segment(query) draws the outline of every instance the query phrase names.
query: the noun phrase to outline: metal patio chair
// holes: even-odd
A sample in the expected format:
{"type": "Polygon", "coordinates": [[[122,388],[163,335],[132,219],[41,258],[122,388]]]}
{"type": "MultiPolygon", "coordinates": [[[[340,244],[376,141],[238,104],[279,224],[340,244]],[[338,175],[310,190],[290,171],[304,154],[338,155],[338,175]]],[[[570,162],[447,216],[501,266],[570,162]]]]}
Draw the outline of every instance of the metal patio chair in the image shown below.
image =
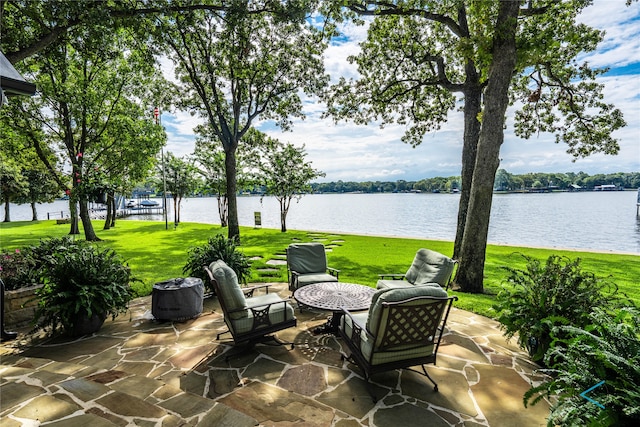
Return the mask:
{"type": "Polygon", "coordinates": [[[418,250],[410,267],[406,273],[390,274],[379,274],[379,279],[377,283],[377,289],[396,288],[400,288],[412,285],[422,285],[430,283],[436,283],[446,290],[450,287],[454,269],[457,261],[450,258],[438,252],[423,248],[418,250]]]}
{"type": "Polygon", "coordinates": [[[355,363],[363,372],[372,401],[377,402],[369,381],[372,374],[397,369],[408,369],[421,364],[422,372],[411,369],[426,376],[434,385],[434,390],[438,392],[438,385],[429,375],[424,365],[431,363],[435,364],[438,350],[453,301],[457,300],[457,296],[448,296],[445,290],[436,284],[424,286],[414,286],[396,289],[388,289],[378,290],[372,299],[371,307],[368,312],[354,313],[345,310],[339,328],[339,333],[349,349],[350,355],[343,354],[343,358],[355,363]]]}
{"type": "Polygon", "coordinates": [[[293,292],[300,287],[314,283],[329,282],[337,282],[340,270],[328,267],[324,244],[313,242],[315,243],[299,243],[291,244],[286,248],[289,289],[293,292]]]}
{"type": "Polygon", "coordinates": [[[214,288],[224,315],[224,320],[229,330],[218,334],[217,339],[226,332],[230,332],[236,345],[244,343],[253,344],[272,340],[279,344],[287,344],[294,348],[293,343],[279,341],[272,334],[278,331],[296,326],[297,322],[293,308],[287,301],[282,299],[274,292],[247,298],[238,282],[236,273],[221,259],[204,268],[214,288]]]}

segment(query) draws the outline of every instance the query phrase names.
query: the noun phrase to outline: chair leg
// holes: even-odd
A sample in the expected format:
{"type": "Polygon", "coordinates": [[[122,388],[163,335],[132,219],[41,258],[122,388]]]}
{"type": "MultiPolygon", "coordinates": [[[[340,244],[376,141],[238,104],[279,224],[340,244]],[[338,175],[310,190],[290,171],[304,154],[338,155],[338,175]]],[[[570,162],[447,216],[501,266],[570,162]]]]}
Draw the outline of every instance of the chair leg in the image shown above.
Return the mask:
{"type": "Polygon", "coordinates": [[[228,362],[231,357],[238,356],[247,351],[251,349],[257,344],[261,344],[273,346],[283,346],[290,345],[290,349],[292,350],[295,348],[295,344],[292,342],[288,342],[280,340],[274,335],[266,335],[261,337],[247,341],[242,342],[234,344],[234,349],[229,351],[224,360],[228,362]]]}
{"type": "Polygon", "coordinates": [[[261,343],[267,345],[281,346],[289,345],[292,351],[294,349],[295,345],[293,342],[283,341],[279,339],[274,335],[267,335],[262,337],[261,336],[258,340],[252,341],[255,343],[261,343]],[[274,344],[268,344],[269,340],[274,342],[274,344]]]}
{"type": "Polygon", "coordinates": [[[424,364],[422,365],[421,365],[425,376],[434,384],[434,391],[437,392],[438,392],[438,385],[428,373],[424,364]]]}
{"type": "Polygon", "coordinates": [[[216,340],[219,340],[221,335],[223,335],[231,332],[230,331],[228,328],[227,330],[217,334],[216,340]]]}
{"type": "MultiPolygon", "coordinates": [[[[370,381],[369,375],[367,373],[364,369],[360,368],[364,376],[365,381],[365,385],[373,403],[376,404],[378,400],[374,393],[373,386],[370,381]]],[[[341,361],[348,361],[358,366],[359,366],[354,359],[352,354],[348,355],[341,352],[341,361]]]]}
{"type": "Polygon", "coordinates": [[[376,404],[378,400],[374,393],[373,386],[369,380],[369,379],[367,376],[365,379],[366,383],[365,383],[367,390],[369,394],[372,399],[373,404],[376,404]]]}

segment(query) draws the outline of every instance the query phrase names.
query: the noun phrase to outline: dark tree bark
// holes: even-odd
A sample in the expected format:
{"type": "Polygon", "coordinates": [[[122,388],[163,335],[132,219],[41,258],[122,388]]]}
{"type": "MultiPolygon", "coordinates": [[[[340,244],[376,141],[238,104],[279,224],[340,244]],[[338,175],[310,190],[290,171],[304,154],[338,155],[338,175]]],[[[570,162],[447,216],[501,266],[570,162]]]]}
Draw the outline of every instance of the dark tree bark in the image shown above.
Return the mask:
{"type": "Polygon", "coordinates": [[[454,246],[453,259],[459,259],[466,223],[469,202],[471,194],[471,184],[476,162],[477,147],[481,128],[481,124],[478,120],[478,116],[482,108],[482,89],[479,84],[479,77],[474,66],[467,70],[467,80],[469,84],[464,92],[465,96],[464,115],[464,131],[462,157],[460,201],[459,205],[456,236],[454,246]],[[474,84],[468,81],[474,79],[474,84]]]}
{"type": "Polygon", "coordinates": [[[116,223],[117,213],[117,209],[115,196],[115,192],[110,193],[110,202],[109,202],[112,207],[112,215],[110,227],[115,227],[116,223]]]}
{"type": "Polygon", "coordinates": [[[70,214],[70,219],[71,221],[69,234],[72,235],[76,235],[80,234],[79,227],[77,204],[72,198],[69,202],[70,214]]]}
{"type": "Polygon", "coordinates": [[[5,199],[5,204],[4,208],[5,212],[5,216],[3,222],[10,222],[10,211],[9,200],[7,199],[5,199]]]}
{"type": "MultiPolygon", "coordinates": [[[[464,95],[464,127],[461,175],[461,186],[456,235],[454,243],[453,259],[459,259],[466,222],[466,218],[471,192],[471,186],[475,165],[477,149],[481,126],[478,118],[482,108],[482,100],[483,88],[480,81],[480,74],[473,60],[468,59],[465,63],[465,81],[462,91],[464,95]]],[[[458,12],[458,25],[464,37],[470,38],[466,9],[465,5],[460,5],[458,12]]]]}
{"type": "Polygon", "coordinates": [[[88,207],[88,202],[85,200],[81,200],[79,204],[80,216],[83,225],[85,237],[86,241],[100,241],[96,234],[92,224],[88,207]]]}
{"type": "Polygon", "coordinates": [[[107,230],[111,228],[112,218],[115,214],[115,212],[113,208],[113,197],[112,193],[108,193],[107,196],[107,202],[106,204],[107,208],[104,226],[103,225],[103,230],[107,230]]]}
{"type": "Polygon", "coordinates": [[[483,275],[494,180],[499,163],[499,151],[504,139],[505,113],[509,103],[509,89],[516,62],[516,37],[517,21],[520,5],[519,1],[501,1],[496,26],[496,33],[492,48],[492,62],[489,69],[488,84],[485,92],[482,125],[477,150],[476,163],[471,184],[471,192],[459,258],[460,263],[455,281],[464,292],[478,293],[483,291],[483,275]]]}
{"type": "Polygon", "coordinates": [[[31,202],[32,217],[32,221],[37,221],[38,219],[36,204],[36,202],[31,202]]]}
{"type": "Polygon", "coordinates": [[[236,151],[232,146],[229,150],[225,144],[225,168],[227,188],[228,216],[228,239],[238,242],[240,241],[240,235],[237,206],[237,196],[236,151]]]}

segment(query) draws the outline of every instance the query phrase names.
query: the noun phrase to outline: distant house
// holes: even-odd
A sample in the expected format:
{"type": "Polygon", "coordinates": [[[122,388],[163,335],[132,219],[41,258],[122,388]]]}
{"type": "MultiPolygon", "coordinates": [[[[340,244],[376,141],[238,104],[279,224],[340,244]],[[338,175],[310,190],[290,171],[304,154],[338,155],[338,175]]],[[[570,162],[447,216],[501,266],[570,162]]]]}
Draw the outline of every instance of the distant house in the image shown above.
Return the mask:
{"type": "Polygon", "coordinates": [[[614,191],[618,189],[616,185],[612,184],[604,184],[606,185],[602,185],[596,186],[594,187],[594,191],[614,191]]]}
{"type": "Polygon", "coordinates": [[[571,184],[568,186],[568,190],[571,191],[581,191],[582,189],[582,187],[576,184],[571,184]]]}

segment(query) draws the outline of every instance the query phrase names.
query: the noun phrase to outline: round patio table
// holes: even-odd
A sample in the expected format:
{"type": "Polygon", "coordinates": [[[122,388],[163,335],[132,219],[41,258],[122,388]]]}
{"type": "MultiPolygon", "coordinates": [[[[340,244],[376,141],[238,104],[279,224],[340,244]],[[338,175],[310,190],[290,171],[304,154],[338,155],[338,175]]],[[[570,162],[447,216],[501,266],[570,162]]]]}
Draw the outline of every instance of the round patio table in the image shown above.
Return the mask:
{"type": "Polygon", "coordinates": [[[359,284],[339,282],[322,282],[301,287],[294,292],[293,297],[300,305],[322,310],[331,311],[332,313],[326,324],[315,329],[314,332],[319,333],[335,333],[337,332],[343,308],[349,311],[360,311],[369,309],[372,297],[376,289],[359,284]]]}

